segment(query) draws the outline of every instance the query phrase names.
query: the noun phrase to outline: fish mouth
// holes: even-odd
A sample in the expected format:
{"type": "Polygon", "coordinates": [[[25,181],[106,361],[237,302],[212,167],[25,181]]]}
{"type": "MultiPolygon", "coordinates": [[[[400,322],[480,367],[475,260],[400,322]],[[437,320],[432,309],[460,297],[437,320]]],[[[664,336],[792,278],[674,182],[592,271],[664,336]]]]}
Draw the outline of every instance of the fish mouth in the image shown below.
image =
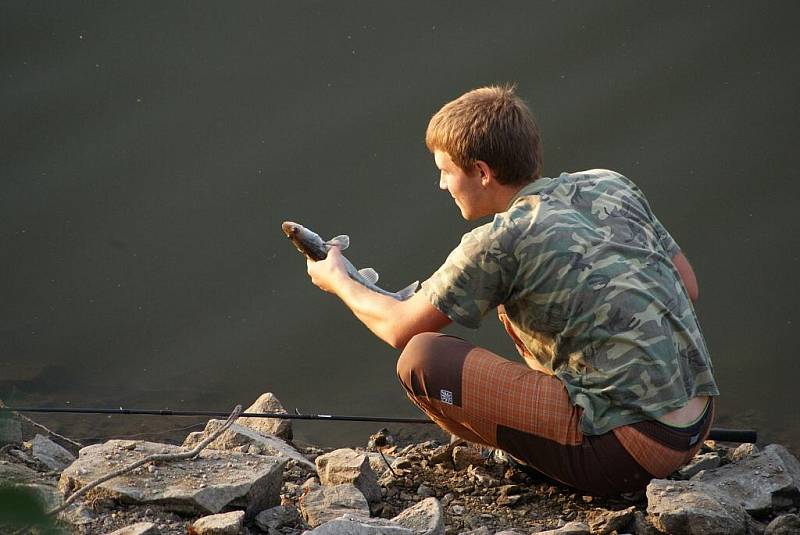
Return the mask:
{"type": "Polygon", "coordinates": [[[293,222],[289,221],[283,222],[281,227],[283,232],[285,233],[287,237],[290,237],[297,234],[299,230],[299,225],[293,222]]]}

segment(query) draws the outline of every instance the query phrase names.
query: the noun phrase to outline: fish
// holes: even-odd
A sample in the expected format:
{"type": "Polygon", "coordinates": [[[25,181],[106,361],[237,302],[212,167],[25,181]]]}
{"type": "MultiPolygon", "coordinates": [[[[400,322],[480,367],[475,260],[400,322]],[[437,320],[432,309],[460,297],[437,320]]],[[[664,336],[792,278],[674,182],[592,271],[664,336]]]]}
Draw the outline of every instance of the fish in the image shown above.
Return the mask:
{"type": "MultiPolygon", "coordinates": [[[[337,246],[342,250],[347,249],[351,243],[348,235],[339,235],[329,240],[324,240],[316,233],[300,224],[290,221],[283,221],[282,230],[298,251],[312,261],[319,261],[327,258],[327,254],[331,247],[337,246]]],[[[393,298],[399,301],[407,300],[415,294],[419,285],[419,281],[415,281],[397,292],[390,292],[377,286],[379,275],[373,268],[367,268],[357,269],[347,258],[343,257],[347,273],[351,279],[376,292],[393,298]]]]}

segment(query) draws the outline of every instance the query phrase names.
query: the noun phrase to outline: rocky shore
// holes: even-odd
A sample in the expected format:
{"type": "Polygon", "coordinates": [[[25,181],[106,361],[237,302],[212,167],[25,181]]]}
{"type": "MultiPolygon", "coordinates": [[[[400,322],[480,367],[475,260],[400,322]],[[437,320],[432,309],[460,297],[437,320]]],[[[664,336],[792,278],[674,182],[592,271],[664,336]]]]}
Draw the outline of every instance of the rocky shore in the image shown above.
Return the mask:
{"type": "MultiPolygon", "coordinates": [[[[335,450],[293,445],[291,420],[241,418],[192,459],[149,463],[96,486],[58,515],[57,528],[61,533],[133,535],[221,535],[387,535],[600,534],[800,534],[800,462],[782,446],[774,444],[759,448],[751,444],[734,445],[706,442],[701,452],[686,466],[666,479],[653,479],[642,496],[600,497],[585,495],[510,462],[501,452],[490,451],[462,441],[401,443],[381,429],[362,444],[335,450]]],[[[98,478],[148,456],[188,451],[224,424],[219,420],[210,420],[204,431],[188,435],[182,446],[143,441],[115,440],[82,448],[78,455],[42,434],[25,436],[29,431],[14,419],[0,419],[0,489],[35,497],[47,511],[58,507],[69,495],[98,478]]],[[[264,393],[247,412],[283,412],[278,399],[264,393]]],[[[21,527],[0,515],[0,533],[19,533],[21,527]]],[[[33,528],[21,532],[45,533],[47,528],[33,528]]]]}

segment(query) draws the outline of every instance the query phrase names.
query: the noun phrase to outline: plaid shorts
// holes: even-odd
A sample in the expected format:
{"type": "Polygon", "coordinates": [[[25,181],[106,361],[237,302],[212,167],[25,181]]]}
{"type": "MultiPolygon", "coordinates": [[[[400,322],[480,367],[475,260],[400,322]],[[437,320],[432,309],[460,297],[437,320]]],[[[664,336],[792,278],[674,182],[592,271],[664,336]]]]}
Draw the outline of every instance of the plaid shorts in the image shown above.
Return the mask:
{"type": "Polygon", "coordinates": [[[411,400],[443,429],[466,440],[503,450],[551,478],[596,496],[642,490],[653,477],[665,477],[691,459],[701,446],[710,429],[713,418],[713,401],[709,401],[705,413],[695,424],[686,428],[677,428],[652,420],[620,427],[602,435],[583,435],[579,426],[582,409],[572,404],[565,388],[558,378],[532,369],[526,365],[508,360],[459,338],[438,333],[422,333],[411,339],[398,360],[397,373],[411,400]]]}

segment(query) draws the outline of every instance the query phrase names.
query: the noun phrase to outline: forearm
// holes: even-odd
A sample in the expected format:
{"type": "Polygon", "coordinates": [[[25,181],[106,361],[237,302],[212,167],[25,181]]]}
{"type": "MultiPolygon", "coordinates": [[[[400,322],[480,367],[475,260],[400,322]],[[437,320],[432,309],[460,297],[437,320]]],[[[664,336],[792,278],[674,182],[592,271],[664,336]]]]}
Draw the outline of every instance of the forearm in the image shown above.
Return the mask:
{"type": "Polygon", "coordinates": [[[699,288],[697,280],[691,265],[685,255],[681,252],[680,252],[671,259],[680,276],[683,284],[687,291],[688,295],[693,302],[697,301],[699,294],[699,288]]]}
{"type": "Polygon", "coordinates": [[[394,347],[402,345],[399,330],[400,324],[397,320],[402,316],[401,310],[404,303],[393,298],[373,291],[348,277],[337,282],[334,292],[360,321],[372,332],[381,339],[394,347]]]}
{"type": "Polygon", "coordinates": [[[350,278],[338,247],[332,247],[324,261],[307,261],[308,271],[313,283],[323,290],[337,295],[361,322],[379,338],[396,348],[401,349],[415,335],[422,332],[437,331],[449,323],[450,319],[444,314],[432,306],[425,296],[420,292],[406,300],[400,301],[372,290],[350,278]]]}

